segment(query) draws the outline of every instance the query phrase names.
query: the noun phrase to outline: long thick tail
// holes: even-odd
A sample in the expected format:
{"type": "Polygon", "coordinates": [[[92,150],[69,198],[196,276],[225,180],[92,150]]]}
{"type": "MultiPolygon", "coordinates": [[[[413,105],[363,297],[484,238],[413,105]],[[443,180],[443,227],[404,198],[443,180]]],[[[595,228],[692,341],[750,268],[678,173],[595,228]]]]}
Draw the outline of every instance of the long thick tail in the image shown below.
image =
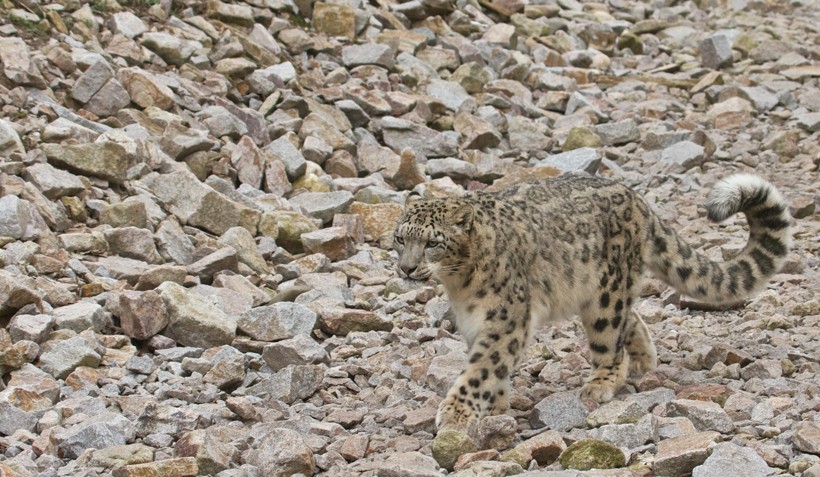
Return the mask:
{"type": "Polygon", "coordinates": [[[743,212],[747,218],[750,231],[749,240],[739,255],[725,262],[716,262],[695,251],[672,230],[655,218],[651,232],[650,252],[647,261],[653,273],[682,293],[713,304],[726,304],[739,301],[759,290],[768,282],[769,278],[780,270],[787,255],[791,244],[790,224],[792,219],[789,213],[787,204],[781,194],[768,182],[751,174],[737,174],[718,182],[710,195],[707,207],[709,220],[720,222],[739,212],[743,212]]]}

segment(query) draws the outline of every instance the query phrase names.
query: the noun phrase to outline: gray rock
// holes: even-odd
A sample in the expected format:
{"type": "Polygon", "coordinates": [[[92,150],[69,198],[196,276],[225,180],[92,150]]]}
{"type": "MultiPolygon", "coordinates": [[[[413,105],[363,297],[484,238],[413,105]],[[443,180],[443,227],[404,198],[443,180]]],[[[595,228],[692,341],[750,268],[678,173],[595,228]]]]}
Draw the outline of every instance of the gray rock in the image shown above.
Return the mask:
{"type": "Polygon", "coordinates": [[[377,473],[378,477],[437,477],[441,475],[438,464],[435,459],[419,452],[412,451],[392,454],[379,467],[377,473]]]}
{"type": "MultiPolygon", "coordinates": [[[[247,208],[233,201],[211,188],[203,184],[190,172],[186,170],[151,177],[145,180],[149,189],[170,213],[175,215],[189,225],[202,228],[215,234],[220,235],[232,227],[239,225],[244,225],[244,220],[254,216],[247,214],[247,208]]],[[[256,216],[258,221],[258,212],[256,216]]]]}
{"type": "Polygon", "coordinates": [[[67,329],[72,330],[78,333],[88,329],[92,329],[98,331],[102,330],[105,322],[103,308],[99,305],[95,303],[85,302],[79,302],[74,304],[57,308],[53,312],[55,329],[67,329]]]}
{"type": "Polygon", "coordinates": [[[586,421],[590,427],[597,427],[608,424],[628,424],[635,423],[648,412],[636,402],[615,400],[604,404],[590,413],[586,421]]]}
{"type": "Polygon", "coordinates": [[[585,108],[589,110],[601,121],[608,119],[607,115],[602,112],[594,100],[588,98],[579,92],[576,91],[571,94],[567,102],[567,106],[564,115],[569,116],[573,114],[577,111],[585,108]]]}
{"type": "Polygon", "coordinates": [[[238,260],[246,265],[255,272],[260,274],[269,273],[269,269],[257,246],[252,234],[244,228],[240,227],[233,227],[222,234],[218,241],[220,245],[232,247],[236,252],[238,260]]]}
{"type": "Polygon", "coordinates": [[[81,76],[77,80],[71,90],[71,96],[82,103],[86,103],[110,80],[114,77],[114,72],[110,65],[102,58],[89,66],[81,76]]]}
{"type": "Polygon", "coordinates": [[[12,127],[10,123],[4,119],[0,119],[0,157],[8,157],[13,153],[25,153],[25,149],[16,130],[12,127]]]}
{"type": "Polygon", "coordinates": [[[658,417],[657,429],[658,437],[663,440],[697,433],[697,430],[689,419],[684,417],[658,417]]]}
{"type": "Polygon", "coordinates": [[[521,116],[515,116],[508,119],[508,131],[510,146],[523,152],[546,151],[550,148],[552,141],[548,134],[548,127],[543,123],[521,116]]]}
{"type": "Polygon", "coordinates": [[[43,149],[49,161],[55,164],[78,172],[84,175],[90,175],[118,183],[123,182],[127,177],[126,173],[130,165],[126,150],[121,144],[108,141],[93,143],[62,146],[55,144],[44,144],[43,149]]]}
{"type": "Polygon", "coordinates": [[[196,44],[167,33],[157,32],[149,32],[142,35],[140,43],[145,47],[157,54],[166,62],[173,65],[181,65],[187,62],[196,50],[196,44]]]}
{"type": "Polygon", "coordinates": [[[671,417],[679,416],[689,418],[699,431],[716,431],[724,433],[731,432],[734,428],[734,424],[730,416],[723,410],[719,404],[709,401],[700,401],[683,399],[679,399],[669,403],[667,415],[671,417]]]}
{"type": "Polygon", "coordinates": [[[167,282],[156,288],[165,303],[169,316],[169,323],[163,334],[185,346],[198,347],[212,347],[230,343],[235,337],[236,323],[223,312],[209,301],[197,294],[189,291],[177,284],[171,282],[167,282]]]}
{"type": "Polygon", "coordinates": [[[657,442],[659,438],[657,428],[657,419],[654,415],[648,414],[642,417],[634,424],[612,424],[604,425],[588,433],[590,437],[602,440],[623,448],[634,449],[650,442],[657,442]]]}
{"type": "Polygon", "coordinates": [[[820,131],[820,112],[815,112],[813,113],[804,113],[796,116],[797,123],[796,121],[797,126],[811,133],[815,132],[820,131]]]}
{"type": "Polygon", "coordinates": [[[267,77],[274,76],[280,80],[284,85],[297,78],[297,71],[291,62],[286,61],[266,68],[259,71],[267,77]]]}
{"type": "Polygon", "coordinates": [[[473,179],[477,174],[477,170],[476,166],[468,162],[452,158],[445,158],[443,159],[430,159],[427,163],[427,171],[430,176],[434,178],[449,177],[455,180],[466,180],[473,179]]]}
{"type": "Polygon", "coordinates": [[[792,438],[795,447],[804,452],[820,455],[820,425],[813,422],[801,422],[797,427],[792,438]]]}
{"type": "Polygon", "coordinates": [[[774,379],[782,377],[782,367],[779,360],[759,359],[741,369],[741,377],[745,380],[749,380],[754,378],[763,379],[774,379]]]}
{"type": "Polygon", "coordinates": [[[232,23],[242,26],[249,27],[254,24],[254,12],[250,5],[227,3],[215,0],[208,3],[208,15],[228,23],[232,23]]]}
{"type": "Polygon", "coordinates": [[[100,222],[111,226],[115,228],[132,226],[145,230],[148,226],[148,215],[145,203],[140,201],[132,200],[108,205],[100,211],[100,222]]]}
{"type": "Polygon", "coordinates": [[[342,60],[345,67],[352,68],[365,65],[377,65],[389,69],[393,68],[394,62],[394,54],[392,48],[386,45],[371,43],[346,46],[342,48],[342,60]]]}
{"type": "Polygon", "coordinates": [[[430,96],[442,102],[446,108],[452,111],[458,111],[462,104],[471,99],[470,94],[457,82],[441,80],[432,80],[426,87],[425,92],[430,96]]]}
{"type": "Polygon", "coordinates": [[[625,144],[631,142],[639,141],[641,137],[640,131],[635,121],[630,119],[621,121],[607,123],[596,125],[594,129],[596,134],[600,137],[604,145],[608,146],[625,144]]]}
{"type": "Polygon", "coordinates": [[[168,261],[184,265],[190,264],[193,260],[194,247],[178,223],[174,220],[166,220],[161,223],[155,234],[159,253],[168,261]]]}
{"type": "Polygon", "coordinates": [[[238,272],[238,255],[235,249],[229,246],[225,246],[211,253],[186,267],[186,271],[190,274],[201,278],[208,281],[212,280],[214,274],[225,271],[238,272]]]}
{"type": "Polygon", "coordinates": [[[17,85],[26,86],[32,86],[39,89],[45,89],[47,85],[35,62],[31,58],[28,47],[21,37],[16,36],[12,37],[0,38],[0,61],[3,65],[3,73],[8,80],[17,85]]]}
{"type": "Polygon", "coordinates": [[[40,314],[36,315],[18,314],[13,317],[8,327],[8,331],[12,341],[27,340],[39,343],[43,342],[54,326],[54,319],[51,315],[40,314]]]}
{"type": "Polygon", "coordinates": [[[591,174],[595,174],[600,166],[601,162],[601,157],[599,153],[596,149],[588,147],[584,147],[551,156],[539,162],[539,165],[553,167],[565,173],[570,172],[583,171],[591,174]]]}
{"type": "Polygon", "coordinates": [[[149,270],[149,264],[138,260],[115,256],[110,256],[99,259],[96,263],[97,267],[94,267],[95,274],[112,278],[124,280],[132,284],[136,284],[140,277],[149,270]]]}
{"type": "Polygon", "coordinates": [[[154,291],[139,292],[129,290],[113,295],[105,305],[120,321],[120,325],[127,336],[141,340],[147,339],[159,333],[168,325],[169,319],[165,304],[161,297],[154,291]]]}
{"type": "Polygon", "coordinates": [[[704,147],[690,141],[680,141],[664,149],[661,154],[662,167],[666,172],[675,173],[682,173],[694,167],[700,166],[705,160],[704,147]]]}
{"type": "Polygon", "coordinates": [[[212,135],[218,138],[225,136],[235,140],[249,133],[247,125],[223,106],[209,106],[203,110],[202,114],[204,118],[202,122],[208,129],[212,135]]]}
{"type": "MultiPolygon", "coordinates": [[[[333,260],[343,260],[348,258],[356,252],[355,243],[353,238],[346,227],[340,226],[335,226],[301,234],[301,241],[306,251],[316,254],[322,254],[333,260]]],[[[335,216],[340,217],[341,213],[335,216]]]]}
{"type": "Polygon", "coordinates": [[[343,112],[350,122],[353,127],[364,127],[370,122],[370,118],[366,112],[354,101],[345,99],[346,100],[341,100],[335,103],[335,105],[339,110],[343,112]]]}
{"type": "Polygon", "coordinates": [[[247,462],[263,470],[263,475],[267,477],[289,477],[293,475],[311,475],[315,472],[316,466],[312,450],[305,442],[299,433],[290,429],[274,428],[260,439],[256,447],[249,452],[247,462]]]}
{"type": "Polygon", "coordinates": [[[338,191],[336,192],[309,192],[298,195],[288,200],[293,204],[303,208],[312,216],[320,219],[326,224],[332,221],[335,214],[346,213],[347,209],[354,200],[353,195],[347,191],[338,191]]]}
{"type": "Polygon", "coordinates": [[[762,457],[757,454],[752,448],[742,447],[730,442],[725,442],[716,445],[713,449],[711,454],[702,465],[695,467],[692,472],[692,477],[723,477],[732,475],[748,477],[766,477],[772,474],[772,471],[762,457]]]}
{"type": "Polygon", "coordinates": [[[453,156],[457,155],[458,145],[458,133],[448,134],[439,132],[422,125],[406,120],[392,117],[386,117],[381,119],[381,125],[383,129],[383,135],[385,144],[398,153],[406,149],[410,149],[417,155],[421,155],[430,158],[453,156]]]}
{"type": "Polygon", "coordinates": [[[247,136],[243,136],[239,141],[231,154],[231,163],[237,171],[237,178],[242,184],[246,184],[255,189],[259,189],[262,183],[262,179],[266,157],[262,152],[255,144],[251,138],[247,136]]]}
{"type": "Polygon", "coordinates": [[[194,430],[199,423],[207,422],[207,418],[200,413],[196,407],[190,406],[176,407],[149,401],[140,412],[135,422],[137,436],[142,438],[154,434],[165,434],[178,438],[186,432],[194,430]]]}
{"type": "Polygon", "coordinates": [[[133,440],[135,433],[134,425],[122,415],[110,412],[104,412],[54,435],[61,453],[70,459],[74,459],[87,449],[103,449],[118,445],[123,445],[133,440]]]}
{"type": "Polygon", "coordinates": [[[42,370],[50,374],[57,379],[64,379],[76,368],[82,366],[96,368],[101,363],[101,357],[88,343],[83,337],[75,337],[54,343],[45,348],[39,359],[39,365],[42,370]]]}
{"type": "Polygon", "coordinates": [[[170,123],[166,128],[159,141],[162,150],[172,158],[178,160],[183,159],[194,153],[204,151],[210,151],[217,143],[208,137],[207,131],[203,130],[187,128],[176,123],[170,123]]]}
{"type": "Polygon", "coordinates": [[[0,402],[0,434],[6,436],[10,436],[19,430],[24,430],[30,432],[34,432],[39,419],[36,413],[26,411],[6,402],[0,402]]]}
{"type": "Polygon", "coordinates": [[[773,109],[779,102],[778,97],[770,92],[766,88],[759,86],[755,86],[753,87],[740,87],[739,89],[740,95],[751,102],[759,112],[767,112],[773,109]]]}
{"type": "Polygon", "coordinates": [[[104,235],[110,252],[125,257],[143,261],[149,263],[162,263],[163,260],[158,251],[154,242],[153,234],[148,230],[142,228],[132,227],[122,227],[113,229],[105,230],[104,235]]]}
{"type": "Polygon", "coordinates": [[[42,222],[42,218],[38,215],[35,209],[29,201],[20,199],[16,196],[12,195],[6,195],[0,198],[0,236],[10,237],[16,239],[31,239],[38,235],[38,226],[37,222],[42,222]]]}
{"type": "Polygon", "coordinates": [[[329,356],[326,350],[318,343],[306,334],[298,334],[292,338],[268,345],[264,349],[262,356],[266,364],[275,371],[277,371],[290,365],[303,365],[312,364],[329,363],[329,356]]]}
{"type": "Polygon", "coordinates": [[[302,305],[286,302],[282,302],[271,305],[254,308],[240,316],[237,325],[239,330],[257,340],[264,341],[275,341],[292,338],[298,335],[309,335],[316,325],[317,315],[310,309],[302,305]]]}
{"type": "Polygon", "coordinates": [[[539,428],[547,426],[551,429],[562,431],[568,431],[574,428],[585,427],[587,417],[589,413],[587,408],[580,399],[577,392],[562,392],[553,394],[545,398],[534,407],[529,419],[533,428],[539,428]]]}
{"type": "Polygon", "coordinates": [[[262,398],[277,399],[289,404],[301,399],[305,399],[313,395],[318,390],[324,376],[326,367],[322,365],[292,365],[284,368],[275,374],[268,377],[251,387],[246,389],[246,394],[262,398]]]}
{"type": "Polygon", "coordinates": [[[717,34],[709,37],[702,41],[699,48],[702,63],[705,67],[713,69],[719,69],[726,66],[730,66],[733,62],[732,47],[731,42],[725,34],[717,34]]]}
{"type": "Polygon", "coordinates": [[[634,394],[625,397],[625,401],[635,402],[648,412],[652,411],[655,406],[671,401],[675,399],[675,394],[674,390],[667,388],[657,388],[652,390],[634,394]]]}
{"type": "Polygon", "coordinates": [[[146,375],[150,374],[156,370],[156,366],[153,360],[150,356],[131,356],[125,364],[125,368],[133,372],[146,375]]]}
{"type": "Polygon", "coordinates": [[[85,190],[85,186],[79,177],[66,171],[55,168],[48,164],[42,163],[29,165],[24,171],[23,176],[25,179],[33,184],[47,197],[53,200],[65,196],[71,196],[76,195],[85,190]]]}
{"type": "Polygon", "coordinates": [[[434,357],[428,368],[426,380],[428,386],[440,396],[444,397],[456,380],[467,363],[467,355],[462,351],[453,351],[445,355],[434,357]]]}
{"type": "Polygon", "coordinates": [[[122,109],[130,105],[131,99],[127,91],[117,79],[111,79],[85,104],[85,108],[92,113],[102,117],[114,116],[122,109]]]}
{"type": "Polygon", "coordinates": [[[703,463],[711,453],[713,447],[720,434],[712,431],[708,431],[664,440],[659,443],[652,467],[655,474],[660,477],[674,477],[690,474],[694,468],[703,463]]]}
{"type": "Polygon", "coordinates": [[[300,151],[293,145],[292,136],[285,135],[274,141],[267,147],[267,151],[271,153],[275,159],[279,160],[284,164],[288,179],[292,181],[300,177],[305,173],[306,167],[306,162],[304,157],[300,151]]]}
{"type": "Polygon", "coordinates": [[[148,28],[142,20],[131,12],[126,11],[122,12],[114,13],[110,18],[108,22],[109,27],[113,33],[123,35],[129,39],[133,39],[148,31],[148,28]]]}

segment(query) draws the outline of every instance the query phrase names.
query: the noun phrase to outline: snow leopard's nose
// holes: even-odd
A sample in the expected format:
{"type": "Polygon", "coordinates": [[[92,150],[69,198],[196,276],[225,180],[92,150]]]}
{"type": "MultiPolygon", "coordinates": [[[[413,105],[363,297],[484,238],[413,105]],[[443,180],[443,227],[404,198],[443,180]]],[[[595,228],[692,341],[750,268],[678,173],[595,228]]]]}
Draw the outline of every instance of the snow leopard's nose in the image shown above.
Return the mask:
{"type": "Polygon", "coordinates": [[[407,265],[401,265],[401,269],[404,274],[409,277],[417,268],[418,267],[407,265]]]}

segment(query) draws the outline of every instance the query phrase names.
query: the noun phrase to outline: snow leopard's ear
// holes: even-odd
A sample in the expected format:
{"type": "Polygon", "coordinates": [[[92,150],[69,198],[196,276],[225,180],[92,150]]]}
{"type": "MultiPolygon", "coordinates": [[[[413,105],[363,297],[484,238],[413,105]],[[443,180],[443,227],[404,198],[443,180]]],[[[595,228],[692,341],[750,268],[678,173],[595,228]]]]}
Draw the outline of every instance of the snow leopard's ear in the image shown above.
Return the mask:
{"type": "Polygon", "coordinates": [[[407,197],[405,201],[405,207],[406,207],[417,201],[422,200],[422,196],[417,192],[413,191],[411,191],[407,197]]]}
{"type": "Polygon", "coordinates": [[[471,230],[473,222],[475,211],[474,207],[468,203],[463,203],[450,213],[450,223],[462,229],[467,232],[471,230]]]}

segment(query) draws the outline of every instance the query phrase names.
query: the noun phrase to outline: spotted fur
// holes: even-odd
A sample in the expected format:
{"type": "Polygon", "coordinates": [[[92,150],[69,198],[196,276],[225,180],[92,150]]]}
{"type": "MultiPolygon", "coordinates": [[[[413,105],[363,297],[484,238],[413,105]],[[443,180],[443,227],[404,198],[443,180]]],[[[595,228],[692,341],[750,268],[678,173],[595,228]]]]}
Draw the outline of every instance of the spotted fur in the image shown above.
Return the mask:
{"type": "Polygon", "coordinates": [[[458,198],[424,200],[417,196],[409,196],[393,240],[399,255],[397,267],[401,276],[421,280],[433,277],[443,282],[456,318],[456,326],[469,345],[469,364],[440,405],[436,421],[439,429],[453,428],[471,431],[483,415],[506,412],[509,393],[509,377],[523,348],[538,327],[549,321],[579,314],[588,336],[593,368],[581,394],[601,402],[610,400],[624,383],[628,373],[640,374],[656,366],[656,352],[645,323],[633,308],[645,268],[683,293],[714,303],[735,302],[760,289],[781,266],[790,246],[790,216],[784,199],[774,187],[756,176],[735,175],[717,184],[708,203],[709,218],[719,222],[740,211],[746,214],[751,229],[748,244],[736,258],[716,263],[693,249],[651,211],[644,200],[629,188],[603,178],[569,175],[555,179],[524,182],[497,193],[473,192],[458,198]]]}

